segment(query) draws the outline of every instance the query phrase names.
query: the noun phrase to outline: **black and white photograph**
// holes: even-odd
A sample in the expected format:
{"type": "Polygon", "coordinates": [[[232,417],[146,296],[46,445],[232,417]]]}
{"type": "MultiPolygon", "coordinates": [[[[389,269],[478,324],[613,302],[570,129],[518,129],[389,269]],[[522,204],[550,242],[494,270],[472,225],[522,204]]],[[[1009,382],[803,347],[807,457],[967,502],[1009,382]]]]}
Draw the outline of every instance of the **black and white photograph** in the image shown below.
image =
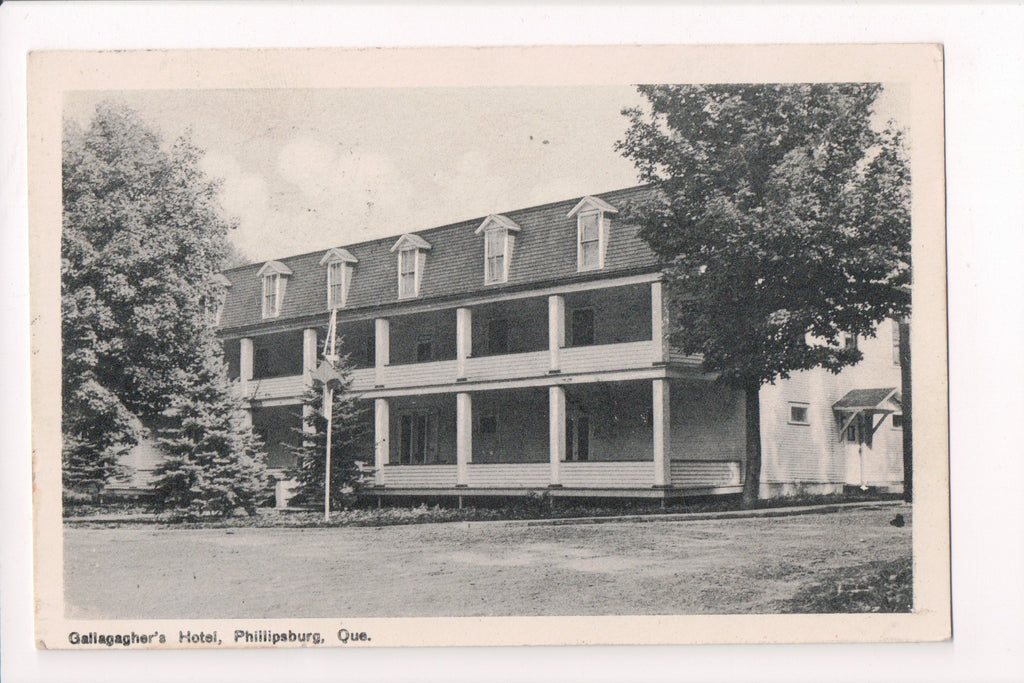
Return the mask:
{"type": "MultiPolygon", "coordinates": [[[[841,62],[839,48],[763,48],[776,65],[759,76],[753,48],[731,48],[744,66],[727,78],[716,69],[631,67],[604,78],[564,78],[576,68],[589,75],[612,63],[661,63],[673,50],[612,49],[329,52],[330,84],[187,82],[210,55],[86,55],[86,71],[115,63],[154,84],[66,87],[53,94],[48,162],[53,233],[33,245],[34,277],[48,279],[47,345],[59,345],[48,407],[57,420],[36,424],[38,637],[46,649],[312,647],[427,645],[941,640],[949,637],[948,501],[944,314],[941,47],[906,45],[850,48],[860,71],[807,66],[841,62]],[[707,631],[699,619],[708,616],[816,615],[793,632],[753,619],[707,631]],[[437,62],[439,79],[393,75],[423,62],[437,62]],[[550,78],[509,78],[538,62],[558,66],[550,78]],[[411,619],[429,619],[438,629],[413,629],[411,619]],[[533,625],[517,631],[508,618],[525,618],[533,625]]],[[[65,66],[57,54],[40,54],[37,77],[65,66]]]]}

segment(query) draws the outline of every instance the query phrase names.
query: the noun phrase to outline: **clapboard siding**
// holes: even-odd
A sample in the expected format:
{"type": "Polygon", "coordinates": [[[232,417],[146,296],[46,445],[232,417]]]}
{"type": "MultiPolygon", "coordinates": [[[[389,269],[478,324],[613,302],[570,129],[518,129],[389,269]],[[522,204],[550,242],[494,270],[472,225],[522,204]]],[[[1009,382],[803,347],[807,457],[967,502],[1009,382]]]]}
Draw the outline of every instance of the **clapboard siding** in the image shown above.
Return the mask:
{"type": "Polygon", "coordinates": [[[355,370],[351,373],[352,379],[351,390],[360,391],[369,390],[373,388],[375,384],[375,368],[363,368],[355,370]]]}
{"type": "Polygon", "coordinates": [[[383,482],[385,486],[415,488],[445,487],[450,486],[454,487],[457,482],[457,470],[455,465],[398,465],[383,467],[383,482]]]}
{"type": "Polygon", "coordinates": [[[673,486],[685,488],[703,488],[740,485],[740,461],[735,461],[672,460],[670,466],[671,482],[673,486]]]}
{"type": "Polygon", "coordinates": [[[654,359],[654,346],[651,341],[640,341],[627,343],[565,348],[561,350],[561,368],[564,373],[596,372],[650,367],[654,359]]]}
{"type": "Polygon", "coordinates": [[[560,466],[560,474],[561,484],[566,487],[591,488],[650,488],[654,482],[653,463],[649,461],[643,462],[563,462],[560,466]]]}
{"type": "Polygon", "coordinates": [[[669,348],[668,359],[671,364],[697,370],[701,370],[703,363],[703,354],[693,354],[687,355],[680,350],[675,348],[669,348]]]}
{"type": "Polygon", "coordinates": [[[550,366],[550,355],[548,351],[498,355],[473,358],[468,358],[466,362],[466,373],[468,381],[477,381],[536,376],[546,374],[550,366]]]}
{"type": "Polygon", "coordinates": [[[467,484],[471,487],[545,487],[550,483],[551,473],[550,463],[535,463],[521,464],[496,463],[492,464],[470,464],[468,468],[468,479],[467,484]]]}
{"type": "Polygon", "coordinates": [[[305,390],[304,375],[287,376],[255,380],[250,380],[248,386],[249,396],[255,400],[263,400],[294,397],[301,396],[305,390]]]}
{"type": "Polygon", "coordinates": [[[386,366],[381,370],[381,383],[385,388],[410,387],[443,384],[454,384],[456,377],[457,361],[437,361],[431,362],[386,366]]]}

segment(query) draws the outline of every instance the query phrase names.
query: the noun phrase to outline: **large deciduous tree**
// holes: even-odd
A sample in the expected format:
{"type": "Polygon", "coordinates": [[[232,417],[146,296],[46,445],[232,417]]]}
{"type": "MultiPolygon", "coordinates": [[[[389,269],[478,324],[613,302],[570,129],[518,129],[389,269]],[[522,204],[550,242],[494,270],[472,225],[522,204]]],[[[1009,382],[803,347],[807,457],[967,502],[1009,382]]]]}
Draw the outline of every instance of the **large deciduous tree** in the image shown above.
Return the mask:
{"type": "Polygon", "coordinates": [[[218,294],[212,278],[227,255],[227,234],[233,225],[222,217],[216,198],[217,185],[199,170],[200,151],[185,137],[168,145],[131,110],[121,104],[103,103],[86,129],[71,121],[65,122],[62,171],[63,207],[61,257],[63,372],[62,379],[65,486],[74,487],[85,481],[102,484],[113,474],[116,458],[140,439],[140,426],[171,407],[180,407],[184,395],[210,382],[198,379],[197,369],[210,362],[221,362],[218,354],[211,361],[210,306],[218,294]]]}
{"type": "Polygon", "coordinates": [[[858,348],[842,344],[843,335],[874,336],[876,326],[885,319],[903,319],[910,310],[910,176],[900,132],[893,125],[877,126],[872,111],[881,90],[880,84],[795,84],[797,85],[667,85],[639,86],[645,106],[624,110],[631,124],[616,148],[635,163],[643,181],[654,183],[651,194],[628,207],[631,218],[641,226],[640,233],[662,261],[669,296],[671,339],[686,352],[703,354],[705,368],[743,391],[746,398],[746,471],[743,505],[753,505],[760,491],[760,387],[797,371],[819,367],[835,372],[863,358],[858,348]]]}

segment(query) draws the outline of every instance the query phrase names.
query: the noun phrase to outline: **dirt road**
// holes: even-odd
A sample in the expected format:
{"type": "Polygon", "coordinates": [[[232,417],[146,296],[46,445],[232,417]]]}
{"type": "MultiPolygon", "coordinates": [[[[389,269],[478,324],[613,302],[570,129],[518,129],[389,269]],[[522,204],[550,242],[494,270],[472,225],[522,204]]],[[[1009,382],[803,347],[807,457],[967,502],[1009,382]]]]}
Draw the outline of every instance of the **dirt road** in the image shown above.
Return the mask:
{"type": "Polygon", "coordinates": [[[86,618],[188,618],[457,616],[754,613],[774,612],[801,587],[817,583],[831,570],[911,556],[911,531],[909,506],[779,518],[546,526],[465,523],[367,528],[299,529],[158,529],[136,526],[114,529],[64,528],[66,616],[86,618]],[[900,529],[887,523],[900,510],[909,522],[900,529]]]}

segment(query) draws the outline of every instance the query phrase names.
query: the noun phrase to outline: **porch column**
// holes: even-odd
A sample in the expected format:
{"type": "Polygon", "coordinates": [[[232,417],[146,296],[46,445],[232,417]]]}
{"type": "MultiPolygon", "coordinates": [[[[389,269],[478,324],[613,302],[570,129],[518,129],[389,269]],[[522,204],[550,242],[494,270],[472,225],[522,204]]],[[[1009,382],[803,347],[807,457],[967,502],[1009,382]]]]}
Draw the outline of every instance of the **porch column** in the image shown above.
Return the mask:
{"type": "Polygon", "coordinates": [[[670,404],[670,387],[668,379],[653,379],[653,403],[652,407],[654,480],[654,487],[667,487],[670,483],[670,417],[671,413],[670,404]]]}
{"type": "Polygon", "coordinates": [[[468,483],[468,465],[471,461],[472,455],[472,402],[471,393],[461,392],[456,395],[457,421],[456,458],[457,468],[457,485],[465,487],[468,483]]]}
{"type": "Polygon", "coordinates": [[[560,295],[549,295],[548,300],[550,366],[550,372],[560,372],[560,349],[565,345],[565,318],[564,297],[560,295]]]}
{"type": "Polygon", "coordinates": [[[254,347],[252,338],[242,338],[240,341],[240,387],[243,397],[248,397],[249,393],[249,384],[252,380],[253,376],[253,369],[254,347]]]}
{"type": "Polygon", "coordinates": [[[668,353],[666,333],[666,318],[663,283],[659,281],[651,282],[651,309],[652,331],[652,343],[653,349],[652,360],[653,364],[662,364],[668,361],[668,353]]]}
{"type": "Polygon", "coordinates": [[[307,328],[303,330],[302,365],[304,377],[304,383],[308,386],[312,385],[311,373],[315,371],[317,366],[317,352],[318,348],[317,339],[317,330],[314,328],[307,328]]]}
{"type": "Polygon", "coordinates": [[[457,360],[457,379],[462,380],[466,379],[466,364],[467,358],[471,356],[472,346],[472,312],[470,308],[459,307],[456,311],[456,338],[457,360]]]}
{"type": "Polygon", "coordinates": [[[566,425],[566,400],[564,387],[552,385],[549,389],[549,448],[551,475],[551,486],[561,486],[560,477],[560,463],[565,459],[566,435],[565,431],[566,425]]]}
{"type": "Polygon", "coordinates": [[[388,319],[384,318],[377,318],[375,321],[375,384],[378,386],[383,386],[383,368],[389,364],[390,346],[390,323],[388,319]]]}
{"type": "Polygon", "coordinates": [[[375,473],[374,482],[376,486],[382,486],[384,482],[383,477],[383,467],[389,463],[389,432],[390,424],[388,399],[382,398],[377,398],[374,403],[375,409],[375,473]]]}

